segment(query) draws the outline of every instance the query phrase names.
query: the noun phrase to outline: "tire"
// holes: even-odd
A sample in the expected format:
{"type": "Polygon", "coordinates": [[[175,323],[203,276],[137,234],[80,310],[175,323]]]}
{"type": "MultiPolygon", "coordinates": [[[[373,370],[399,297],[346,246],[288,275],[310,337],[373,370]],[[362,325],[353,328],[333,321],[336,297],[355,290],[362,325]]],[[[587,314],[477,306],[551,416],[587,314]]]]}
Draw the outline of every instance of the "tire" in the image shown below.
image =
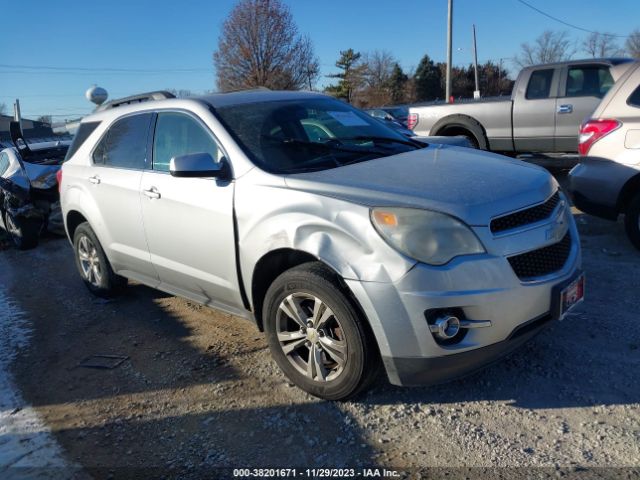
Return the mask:
{"type": "Polygon", "coordinates": [[[83,222],[76,228],[73,239],[75,262],[81,277],[87,288],[95,295],[101,297],[110,297],[120,292],[127,285],[127,279],[115,274],[94,232],[88,222],[83,222]]]}
{"type": "Polygon", "coordinates": [[[263,319],[267,340],[273,357],[286,376],[301,389],[317,397],[328,400],[344,400],[355,396],[367,388],[375,378],[379,370],[379,357],[373,337],[348,295],[339,285],[335,274],[319,263],[306,263],[282,273],[268,289],[264,300],[263,319]],[[315,307],[317,311],[315,326],[312,319],[315,307]],[[311,361],[314,354],[317,362],[311,361]]]}
{"type": "Polygon", "coordinates": [[[627,234],[634,247],[640,250],[640,192],[630,202],[625,213],[625,226],[627,234]]]}
{"type": "Polygon", "coordinates": [[[489,145],[483,127],[478,121],[471,117],[464,115],[453,115],[442,119],[436,123],[432,129],[437,135],[452,136],[461,135],[468,139],[474,148],[485,150],[489,150],[489,145]]]}
{"type": "Polygon", "coordinates": [[[14,245],[20,250],[26,250],[35,248],[39,242],[39,236],[41,228],[41,222],[33,219],[26,218],[18,219],[9,212],[7,210],[4,214],[3,222],[8,233],[14,245]]]}

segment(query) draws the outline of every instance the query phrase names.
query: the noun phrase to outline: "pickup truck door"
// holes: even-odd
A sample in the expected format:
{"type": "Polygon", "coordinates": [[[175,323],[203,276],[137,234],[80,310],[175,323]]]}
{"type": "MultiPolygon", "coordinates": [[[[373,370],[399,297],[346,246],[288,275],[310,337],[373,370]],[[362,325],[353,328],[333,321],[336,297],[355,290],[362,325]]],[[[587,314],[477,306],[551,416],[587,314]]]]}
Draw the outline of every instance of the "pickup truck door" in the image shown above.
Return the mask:
{"type": "Polygon", "coordinates": [[[560,85],[560,94],[556,100],[556,143],[555,152],[577,152],[579,129],[582,122],[590,116],[614,82],[611,74],[609,65],[589,63],[565,66],[562,70],[560,85]]]}
{"type": "Polygon", "coordinates": [[[224,155],[221,147],[203,121],[190,113],[179,111],[162,111],[157,114],[152,142],[152,168],[145,171],[142,177],[140,192],[144,226],[152,262],[160,278],[160,289],[233,313],[241,313],[243,304],[239,289],[236,263],[233,207],[234,181],[209,178],[181,178],[170,176],[169,164],[171,157],[193,153],[208,152],[215,159],[219,159],[224,155]]]}
{"type": "Polygon", "coordinates": [[[559,78],[559,68],[549,67],[542,68],[523,72],[518,80],[514,97],[512,114],[514,146],[516,152],[549,152],[554,151],[555,121],[556,100],[559,78]]]}

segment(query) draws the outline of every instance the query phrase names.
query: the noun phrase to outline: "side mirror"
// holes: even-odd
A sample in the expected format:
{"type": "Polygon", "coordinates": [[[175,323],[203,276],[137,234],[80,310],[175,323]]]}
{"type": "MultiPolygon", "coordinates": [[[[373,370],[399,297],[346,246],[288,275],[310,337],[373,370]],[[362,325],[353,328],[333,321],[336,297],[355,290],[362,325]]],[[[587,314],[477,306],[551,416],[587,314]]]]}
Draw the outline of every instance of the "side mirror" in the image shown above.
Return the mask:
{"type": "Polygon", "coordinates": [[[170,159],[170,174],[175,177],[190,178],[196,178],[211,177],[224,179],[229,177],[230,171],[227,160],[223,157],[219,162],[215,162],[212,156],[208,153],[203,152],[176,156],[170,159]]]}

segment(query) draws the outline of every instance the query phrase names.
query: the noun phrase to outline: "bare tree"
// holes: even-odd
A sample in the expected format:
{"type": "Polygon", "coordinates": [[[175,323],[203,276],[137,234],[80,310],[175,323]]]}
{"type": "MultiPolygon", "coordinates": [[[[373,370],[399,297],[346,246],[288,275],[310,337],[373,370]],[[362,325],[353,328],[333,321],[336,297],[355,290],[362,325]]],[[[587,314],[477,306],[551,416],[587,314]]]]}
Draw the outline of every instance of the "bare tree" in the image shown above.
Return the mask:
{"type": "Polygon", "coordinates": [[[615,37],[611,34],[594,32],[586,37],[582,44],[583,50],[593,58],[599,58],[621,56],[622,51],[616,42],[615,37]]]}
{"type": "Polygon", "coordinates": [[[281,0],[240,0],[224,23],[217,50],[212,56],[216,69],[217,85],[220,90],[225,91],[263,86],[274,89],[291,89],[310,88],[317,79],[319,72],[319,65],[309,38],[300,34],[289,9],[281,0]]]}
{"type": "Polygon", "coordinates": [[[515,63],[522,67],[538,64],[555,62],[570,59],[576,52],[576,48],[566,31],[555,31],[547,30],[537,37],[533,44],[526,42],[521,45],[521,52],[515,59],[515,63]]]}
{"type": "Polygon", "coordinates": [[[640,29],[636,29],[630,34],[625,43],[626,50],[629,55],[637,59],[640,59],[640,29]]]}
{"type": "Polygon", "coordinates": [[[380,106],[391,103],[391,93],[390,82],[393,71],[397,61],[390,52],[377,50],[370,53],[366,53],[363,57],[362,63],[365,67],[364,74],[364,79],[365,87],[360,95],[359,104],[369,106],[380,106]]]}

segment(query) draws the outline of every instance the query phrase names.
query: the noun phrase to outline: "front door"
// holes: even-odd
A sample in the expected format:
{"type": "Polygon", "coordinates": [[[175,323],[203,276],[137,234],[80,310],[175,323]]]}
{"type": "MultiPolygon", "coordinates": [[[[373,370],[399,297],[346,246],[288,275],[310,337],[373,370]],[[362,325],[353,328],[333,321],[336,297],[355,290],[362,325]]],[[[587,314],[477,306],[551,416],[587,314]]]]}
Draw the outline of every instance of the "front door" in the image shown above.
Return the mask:
{"type": "Polygon", "coordinates": [[[233,209],[234,181],[209,178],[180,178],[171,176],[169,172],[170,159],[176,156],[194,153],[209,153],[216,162],[222,158],[223,152],[213,135],[201,120],[185,112],[159,112],[157,117],[153,142],[152,169],[145,171],[142,178],[140,194],[144,225],[152,261],[159,275],[162,289],[194,300],[200,303],[232,311],[241,309],[243,304],[239,291],[235,252],[233,209]]]}

